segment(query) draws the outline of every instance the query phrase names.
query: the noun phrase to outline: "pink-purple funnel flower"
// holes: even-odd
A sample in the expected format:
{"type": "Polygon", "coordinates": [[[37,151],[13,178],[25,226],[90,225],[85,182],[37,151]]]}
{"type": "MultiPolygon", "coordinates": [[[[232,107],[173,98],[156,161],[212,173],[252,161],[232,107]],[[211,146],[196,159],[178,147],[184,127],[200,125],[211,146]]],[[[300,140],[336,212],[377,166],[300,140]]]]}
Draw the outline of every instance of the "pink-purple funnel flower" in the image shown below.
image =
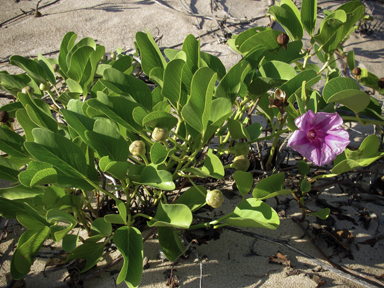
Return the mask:
{"type": "Polygon", "coordinates": [[[315,114],[313,111],[309,110],[309,111],[295,119],[295,123],[299,130],[296,130],[290,138],[288,144],[292,149],[298,152],[303,156],[316,165],[320,166],[328,164],[335,159],[337,155],[341,154],[349,143],[349,133],[341,127],[343,120],[337,113],[331,113],[319,112],[315,114]]]}

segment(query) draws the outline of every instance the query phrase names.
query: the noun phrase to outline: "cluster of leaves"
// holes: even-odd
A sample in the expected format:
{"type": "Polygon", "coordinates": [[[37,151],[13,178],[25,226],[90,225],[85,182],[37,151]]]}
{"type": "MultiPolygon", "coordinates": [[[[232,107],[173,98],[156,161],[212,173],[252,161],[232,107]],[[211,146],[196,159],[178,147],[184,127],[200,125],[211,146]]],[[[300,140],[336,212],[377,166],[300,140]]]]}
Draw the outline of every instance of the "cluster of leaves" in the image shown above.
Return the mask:
{"type": "MultiPolygon", "coordinates": [[[[47,238],[62,242],[63,249],[69,253],[67,260],[87,259],[82,272],[87,271],[97,263],[109,242],[113,241],[124,258],[124,264],[117,279],[118,283],[125,281],[129,287],[138,287],[142,272],[143,244],[138,218],[146,218],[148,227],[157,227],[161,246],[167,258],[172,261],[185,251],[180,236],[183,230],[207,227],[216,228],[226,225],[275,229],[280,225],[277,212],[262,200],[281,195],[300,192],[304,194],[310,190],[310,184],[318,178],[309,178],[309,165],[304,161],[298,167],[303,180],[297,189],[284,189],[285,173],[275,173],[260,181],[253,190],[253,176],[248,170],[249,144],[266,139],[259,137],[263,128],[244,113],[254,107],[269,122],[272,133],[267,139],[274,139],[268,164],[272,168],[271,160],[281,133],[296,129],[294,119],[309,110],[330,112],[339,111],[345,120],[382,125],[381,109],[376,100],[360,90],[355,80],[341,77],[334,63],[334,52],[342,50],[342,43],[351,32],[356,22],[364,16],[364,6],[358,1],[350,1],[327,15],[322,22],[318,34],[314,35],[318,4],[311,0],[303,1],[301,14],[290,0],[283,0],[280,6],[272,6],[269,11],[284,28],[292,42],[281,44],[276,40],[282,32],[256,26],[228,40],[230,46],[244,57],[227,71],[219,58],[200,51],[200,42],[191,35],[186,37],[181,50],[165,49],[164,56],[149,33],[137,32],[135,44],[138,52],[127,56],[120,48],[113,59],[104,59],[105,49],[89,37],[76,42],[77,34],[68,32],[62,40],[58,59],[48,59],[40,55],[34,60],[12,55],[10,62],[26,72],[18,75],[0,72],[0,88],[14,96],[16,101],[0,108],[7,113],[0,131],[0,149],[8,154],[0,159],[0,177],[14,183],[13,187],[0,189],[0,212],[4,217],[15,218],[28,229],[20,238],[11,263],[11,274],[14,279],[21,279],[27,275],[38,251],[47,238]],[[208,203],[215,208],[221,205],[223,198],[220,191],[209,191],[202,185],[197,185],[192,181],[196,177],[222,179],[227,168],[235,168],[234,180],[243,199],[232,212],[210,222],[193,224],[193,213],[208,203]],[[278,101],[271,105],[269,90],[279,88],[287,98],[282,103],[278,101]],[[176,189],[176,183],[193,184],[177,198],[170,198],[168,192],[176,189]],[[312,37],[311,48],[304,50],[302,40],[304,28],[312,37]],[[327,82],[321,95],[310,87],[325,78],[327,82]],[[10,121],[14,117],[23,129],[22,135],[13,131],[10,121]],[[220,156],[232,153],[233,163],[223,166],[220,156]],[[317,57],[324,64],[322,68],[307,62],[310,57],[317,57]],[[115,210],[102,211],[102,204],[112,200],[115,210]],[[79,237],[78,227],[87,230],[89,238],[84,239],[79,237]],[[219,140],[218,147],[210,145],[213,138],[219,140]],[[252,189],[252,198],[245,197],[252,189]]],[[[320,177],[330,177],[370,164],[381,157],[375,135],[364,141],[358,151],[347,151],[338,157],[332,173],[320,177]]],[[[373,86],[372,74],[360,78],[362,85],[373,86]]],[[[314,214],[325,218],[328,212],[323,210],[314,214]]],[[[350,68],[354,69],[354,57],[349,55],[350,68]]]]}

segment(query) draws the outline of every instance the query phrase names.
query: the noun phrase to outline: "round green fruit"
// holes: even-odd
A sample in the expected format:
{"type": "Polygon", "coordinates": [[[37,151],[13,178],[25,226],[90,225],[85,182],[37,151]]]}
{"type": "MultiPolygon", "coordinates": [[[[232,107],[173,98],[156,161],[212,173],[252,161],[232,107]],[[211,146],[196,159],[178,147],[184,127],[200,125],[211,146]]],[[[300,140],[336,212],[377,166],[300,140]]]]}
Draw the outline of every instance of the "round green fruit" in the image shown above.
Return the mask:
{"type": "Polygon", "coordinates": [[[216,189],[208,192],[206,196],[206,203],[210,206],[214,208],[219,208],[222,204],[224,201],[224,196],[222,192],[220,190],[216,189]]]}
{"type": "Polygon", "coordinates": [[[39,88],[41,91],[47,91],[48,90],[50,86],[48,82],[44,83],[40,83],[39,88]]]}
{"type": "Polygon", "coordinates": [[[246,155],[241,155],[236,157],[235,158],[233,164],[233,168],[235,168],[237,170],[245,172],[247,171],[250,165],[250,162],[246,155]]]}
{"type": "Polygon", "coordinates": [[[21,91],[21,93],[28,95],[29,94],[33,94],[34,92],[33,88],[29,86],[25,86],[21,91]]]}
{"type": "Polygon", "coordinates": [[[162,128],[156,127],[153,131],[152,135],[152,139],[158,142],[164,142],[169,136],[169,132],[167,128],[162,128]]]}
{"type": "Polygon", "coordinates": [[[131,155],[138,156],[145,155],[146,151],[145,144],[143,141],[137,140],[133,142],[132,143],[129,147],[129,151],[133,154],[131,155]]]}

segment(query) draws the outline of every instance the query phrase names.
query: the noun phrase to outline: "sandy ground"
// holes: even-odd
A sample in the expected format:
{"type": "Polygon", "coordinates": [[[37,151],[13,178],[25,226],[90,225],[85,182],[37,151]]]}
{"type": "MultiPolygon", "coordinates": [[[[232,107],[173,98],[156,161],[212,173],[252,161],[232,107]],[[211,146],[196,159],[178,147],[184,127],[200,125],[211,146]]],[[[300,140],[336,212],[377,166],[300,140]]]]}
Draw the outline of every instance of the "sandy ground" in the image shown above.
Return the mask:
{"type": "MultiPolygon", "coordinates": [[[[265,26],[270,23],[269,18],[265,18],[270,2],[245,0],[218,0],[218,6],[211,10],[211,0],[159,0],[123,1],[87,0],[79,1],[73,0],[49,1],[43,0],[40,4],[42,17],[35,18],[31,12],[37,1],[0,0],[0,70],[18,72],[6,62],[11,55],[34,56],[38,53],[46,54],[50,57],[56,57],[63,36],[70,30],[78,34],[78,39],[91,36],[109,52],[119,47],[126,51],[133,51],[135,32],[148,30],[155,37],[160,37],[159,46],[163,48],[172,47],[178,48],[188,34],[200,36],[202,50],[220,57],[227,69],[239,61],[240,57],[225,44],[221,44],[218,40],[224,36],[222,30],[218,30],[218,22],[227,16],[228,33],[236,34],[250,27],[265,26]],[[206,15],[210,18],[191,17],[181,3],[195,14],[206,15]],[[229,26],[247,19],[254,21],[249,24],[229,26]]],[[[219,240],[210,241],[209,245],[194,246],[196,254],[191,254],[188,259],[181,259],[175,267],[180,287],[199,287],[200,275],[202,271],[202,287],[318,287],[318,276],[325,282],[322,287],[375,287],[378,283],[350,281],[320,266],[294,250],[271,243],[249,237],[224,229],[219,240]],[[270,263],[270,258],[279,252],[287,257],[292,266],[270,263]],[[202,259],[202,270],[196,255],[202,259]],[[250,255],[252,246],[255,253],[250,255]]],[[[358,207],[347,204],[351,194],[356,192],[355,188],[342,191],[333,186],[319,196],[335,207],[341,203],[345,215],[352,217],[356,222],[348,220],[335,220],[335,229],[348,229],[356,237],[350,245],[353,260],[328,245],[326,241],[320,238],[315,241],[326,255],[339,265],[367,275],[373,278],[384,273],[384,243],[382,239],[373,246],[358,243],[384,233],[377,219],[384,219],[383,201],[361,202],[362,207],[377,215],[366,230],[359,220],[358,207]]],[[[378,21],[379,30],[370,35],[352,34],[345,46],[346,51],[355,50],[357,63],[382,78],[384,49],[383,24],[378,21]]],[[[281,226],[275,231],[246,229],[261,235],[288,240],[293,247],[318,259],[323,258],[298,225],[290,219],[299,212],[298,206],[292,202],[286,216],[281,218],[281,226]]],[[[140,287],[166,287],[166,271],[170,269],[170,262],[158,259],[159,246],[156,239],[151,238],[144,244],[144,256],[149,258],[149,267],[144,271],[140,287]]],[[[49,272],[44,276],[42,272],[47,259],[37,259],[30,274],[25,278],[26,287],[59,287],[68,274],[66,269],[49,272]]],[[[19,226],[11,222],[8,237],[0,244],[0,287],[7,287],[6,275],[9,270],[11,255],[22,231],[19,226]]],[[[119,267],[118,264],[99,276],[85,282],[83,287],[127,287],[124,283],[115,285],[119,267]]],[[[357,146],[365,134],[373,132],[372,127],[353,127],[352,139],[357,146]]],[[[241,201],[237,192],[232,199],[226,199],[225,204],[216,213],[230,211],[241,201]]],[[[383,17],[383,4],[367,1],[366,4],[375,17],[383,17]]],[[[345,1],[317,1],[322,9],[333,9],[345,1]]],[[[117,257],[119,252],[114,252],[89,272],[91,274],[117,257]]],[[[213,212],[205,211],[202,216],[213,217],[213,212]]],[[[276,208],[275,199],[268,202],[276,208]]],[[[8,184],[1,181],[2,188],[8,184]]],[[[381,96],[375,94],[377,98],[382,101],[381,96]]],[[[2,219],[1,226],[6,221],[2,219]]]]}

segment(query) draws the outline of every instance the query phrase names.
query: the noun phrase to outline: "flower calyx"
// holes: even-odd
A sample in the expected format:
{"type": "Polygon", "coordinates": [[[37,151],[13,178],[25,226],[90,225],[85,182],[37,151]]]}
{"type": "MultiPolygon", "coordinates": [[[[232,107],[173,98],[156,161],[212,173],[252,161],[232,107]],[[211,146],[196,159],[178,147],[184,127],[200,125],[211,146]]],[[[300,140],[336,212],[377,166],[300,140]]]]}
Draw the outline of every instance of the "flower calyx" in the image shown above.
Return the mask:
{"type": "Polygon", "coordinates": [[[129,150],[132,155],[137,156],[141,156],[145,155],[146,151],[145,143],[143,141],[139,140],[134,140],[130,146],[129,145],[129,150]]]}
{"type": "Polygon", "coordinates": [[[224,196],[221,190],[216,189],[214,190],[208,191],[207,195],[206,196],[206,203],[213,208],[219,208],[222,204],[224,201],[224,196]]]}
{"type": "Polygon", "coordinates": [[[157,142],[164,142],[169,136],[169,132],[167,128],[163,128],[157,127],[153,130],[152,137],[152,139],[157,142]]]}
{"type": "Polygon", "coordinates": [[[278,42],[279,46],[282,46],[286,51],[287,49],[287,45],[289,41],[289,38],[287,34],[283,33],[282,33],[277,36],[277,44],[278,42]]]}
{"type": "Polygon", "coordinates": [[[288,98],[285,91],[283,91],[279,88],[277,88],[274,93],[274,98],[270,97],[269,98],[270,103],[269,108],[278,108],[281,115],[281,120],[283,115],[285,111],[284,108],[288,106],[290,104],[287,102],[288,98]]]}

